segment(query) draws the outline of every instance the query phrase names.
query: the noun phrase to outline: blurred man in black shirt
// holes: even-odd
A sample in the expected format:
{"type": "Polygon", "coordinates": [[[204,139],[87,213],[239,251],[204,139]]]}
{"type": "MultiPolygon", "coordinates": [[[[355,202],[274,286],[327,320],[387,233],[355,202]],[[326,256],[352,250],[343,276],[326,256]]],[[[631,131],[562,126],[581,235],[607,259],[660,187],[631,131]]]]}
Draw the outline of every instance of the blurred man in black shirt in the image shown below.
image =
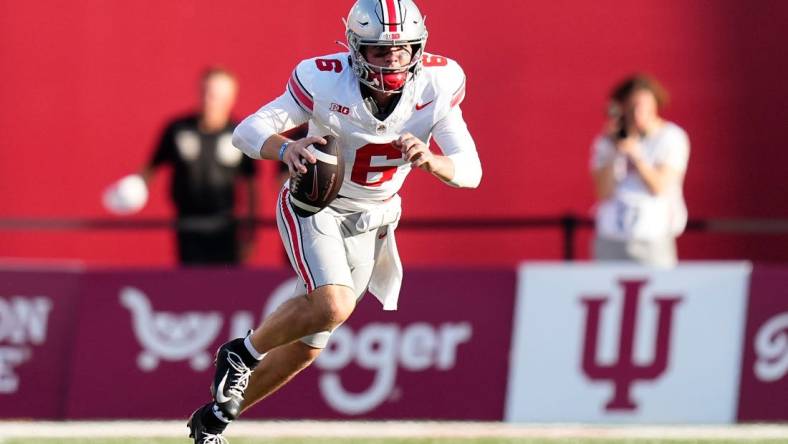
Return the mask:
{"type": "Polygon", "coordinates": [[[146,183],[151,180],[154,170],[165,163],[172,166],[171,198],[177,211],[177,239],[179,260],[182,265],[216,264],[237,264],[249,254],[253,239],[256,197],[254,186],[255,162],[231,145],[232,133],[236,125],[230,115],[237,93],[237,81],[230,72],[219,68],[211,68],[204,73],[201,80],[201,108],[199,113],[176,119],[168,124],[150,161],[140,173],[146,183]],[[247,211],[240,221],[235,217],[236,192],[240,180],[244,184],[247,211]]]}

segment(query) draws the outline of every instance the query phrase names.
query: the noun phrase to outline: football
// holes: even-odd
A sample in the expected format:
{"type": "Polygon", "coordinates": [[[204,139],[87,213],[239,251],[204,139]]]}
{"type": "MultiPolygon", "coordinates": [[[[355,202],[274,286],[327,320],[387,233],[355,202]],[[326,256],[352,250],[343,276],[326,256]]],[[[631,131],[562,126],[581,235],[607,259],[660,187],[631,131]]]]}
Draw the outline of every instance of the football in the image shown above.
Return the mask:
{"type": "Polygon", "coordinates": [[[312,164],[305,160],[303,162],[307,169],[306,173],[300,173],[290,179],[290,200],[295,213],[302,217],[308,217],[320,211],[331,203],[336,198],[342,185],[344,174],[344,164],[341,149],[336,138],[330,134],[322,137],[328,142],[324,145],[315,143],[307,149],[318,159],[316,163],[312,164]]]}

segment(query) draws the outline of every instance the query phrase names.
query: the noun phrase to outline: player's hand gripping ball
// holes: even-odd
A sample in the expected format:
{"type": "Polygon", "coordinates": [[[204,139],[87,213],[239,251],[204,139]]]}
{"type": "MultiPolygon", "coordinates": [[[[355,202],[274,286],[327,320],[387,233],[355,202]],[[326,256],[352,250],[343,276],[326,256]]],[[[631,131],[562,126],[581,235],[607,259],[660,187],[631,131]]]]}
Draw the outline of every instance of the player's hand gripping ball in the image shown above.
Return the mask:
{"type": "Polygon", "coordinates": [[[302,163],[307,169],[306,173],[299,173],[290,179],[290,200],[295,213],[302,217],[308,217],[320,211],[331,203],[336,198],[342,185],[344,174],[344,163],[341,150],[337,139],[330,134],[322,137],[328,142],[324,145],[317,143],[310,145],[308,150],[318,160],[313,164],[302,158],[302,163]]]}

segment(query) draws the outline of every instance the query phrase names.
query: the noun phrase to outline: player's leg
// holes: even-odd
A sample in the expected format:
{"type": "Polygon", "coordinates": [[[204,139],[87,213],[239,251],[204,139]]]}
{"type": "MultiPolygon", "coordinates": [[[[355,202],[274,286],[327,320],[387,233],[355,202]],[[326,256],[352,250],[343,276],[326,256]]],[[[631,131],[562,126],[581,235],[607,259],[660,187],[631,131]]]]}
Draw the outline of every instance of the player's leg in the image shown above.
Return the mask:
{"type": "MultiPolygon", "coordinates": [[[[190,418],[187,425],[190,429],[190,435],[196,444],[219,443],[226,443],[221,434],[230,422],[241,412],[283,386],[302,370],[310,365],[317,357],[321,350],[301,341],[295,341],[272,349],[253,372],[250,368],[235,368],[241,376],[235,379],[240,385],[230,388],[240,392],[225,402],[237,400],[237,412],[232,418],[228,418],[219,405],[222,394],[229,378],[223,377],[224,383],[219,385],[214,400],[196,410],[190,418]]],[[[223,354],[227,353],[231,367],[241,363],[231,360],[233,355],[242,360],[243,352],[239,347],[244,347],[242,340],[233,340],[221,347],[217,359],[217,375],[224,366],[220,365],[223,354]]]]}
{"type": "Polygon", "coordinates": [[[216,358],[216,371],[212,388],[216,404],[223,420],[227,422],[234,420],[240,412],[244,394],[253,370],[268,352],[278,347],[319,332],[332,331],[349,317],[355,306],[355,294],[350,287],[343,285],[322,285],[306,295],[293,298],[285,302],[266,318],[254,332],[245,338],[233,339],[219,348],[216,358]]]}
{"type": "Polygon", "coordinates": [[[251,346],[262,354],[278,346],[289,343],[297,339],[323,331],[331,331],[347,319],[355,308],[356,296],[350,263],[348,258],[341,226],[342,216],[330,208],[306,218],[298,216],[293,210],[287,197],[289,192],[285,187],[279,197],[277,209],[277,223],[281,237],[292,266],[300,279],[302,296],[290,299],[275,310],[252,334],[248,339],[251,346]]]}
{"type": "MultiPolygon", "coordinates": [[[[330,334],[333,328],[319,333],[302,338],[298,341],[277,347],[268,353],[260,365],[252,374],[249,385],[244,394],[243,411],[276,391],[287,383],[294,376],[313,362],[327,345],[330,334]]],[[[363,296],[369,283],[376,257],[380,254],[381,240],[381,234],[385,232],[385,227],[379,230],[347,236],[344,241],[352,276],[357,301],[363,296]]]]}
{"type": "MultiPolygon", "coordinates": [[[[315,333],[332,331],[349,317],[355,306],[355,294],[349,287],[341,285],[325,285],[314,289],[311,293],[288,300],[262,322],[260,326],[249,336],[233,340],[221,346],[217,353],[214,383],[212,387],[216,404],[223,420],[227,422],[234,420],[240,413],[245,391],[253,370],[269,351],[315,333]]],[[[285,374],[291,372],[292,364],[288,362],[282,362],[285,374]]]]}
{"type": "MultiPolygon", "coordinates": [[[[277,212],[277,218],[281,236],[292,263],[302,282],[304,294],[287,301],[263,321],[261,325],[249,336],[233,340],[223,345],[217,353],[216,370],[212,387],[215,401],[211,411],[204,409],[202,418],[212,433],[218,434],[239,414],[252,371],[267,352],[277,347],[320,332],[327,340],[327,334],[344,321],[354,309],[356,299],[350,267],[348,263],[339,222],[340,216],[329,209],[308,218],[301,218],[295,214],[289,204],[285,190],[280,196],[277,212]]],[[[269,367],[282,367],[276,371],[284,376],[272,379],[270,383],[280,386],[308,362],[273,359],[269,367]]],[[[265,385],[262,394],[274,390],[265,385]]]]}
{"type": "MultiPolygon", "coordinates": [[[[318,285],[317,291],[310,292],[307,296],[299,296],[284,304],[255,331],[262,339],[259,348],[265,351],[270,350],[269,354],[262,353],[251,343],[252,335],[246,339],[251,350],[260,355],[265,355],[262,367],[248,376],[249,383],[239,407],[245,409],[274,392],[312,362],[326,345],[330,334],[351,312],[356,300],[365,292],[381,245],[381,231],[375,230],[364,233],[341,234],[339,224],[342,218],[328,209],[322,213],[288,226],[290,231],[283,229],[286,214],[278,212],[281,233],[291,260],[307,290],[313,285],[318,285]],[[295,317],[294,312],[304,312],[305,304],[310,304],[318,310],[319,314],[313,315],[303,324],[287,322],[295,317]],[[300,332],[312,330],[319,325],[326,329],[302,338],[299,342],[286,342],[300,332]],[[309,265],[306,270],[300,268],[295,255],[303,249],[304,239],[308,240],[312,246],[300,257],[303,264],[309,265]],[[348,304],[347,292],[354,288],[354,304],[348,304]],[[321,285],[326,282],[340,282],[346,285],[321,285]],[[314,280],[308,283],[304,277],[314,280]]],[[[214,407],[213,413],[206,405],[201,412],[208,422],[224,416],[214,407]]],[[[244,353],[239,339],[235,342],[239,354],[244,353]]],[[[221,432],[229,421],[212,430],[221,432]]]]}
{"type": "Polygon", "coordinates": [[[319,355],[322,349],[313,347],[301,341],[297,341],[278,347],[269,352],[252,374],[249,385],[245,392],[241,410],[243,412],[276,391],[287,383],[296,375],[311,364],[319,355]]]}
{"type": "Polygon", "coordinates": [[[254,348],[261,353],[265,353],[281,345],[287,344],[300,338],[322,331],[332,331],[349,317],[355,307],[356,297],[352,288],[345,285],[324,285],[303,296],[293,298],[287,301],[262,322],[249,338],[254,348]]]}
{"type": "Polygon", "coordinates": [[[232,340],[219,348],[216,359],[216,371],[212,388],[215,400],[194,411],[187,425],[196,444],[222,442],[221,433],[242,411],[282,387],[316,359],[328,338],[328,334],[350,315],[356,298],[347,286],[327,285],[316,289],[308,297],[299,296],[286,302],[262,323],[255,332],[261,332],[266,344],[271,344],[270,353],[260,353],[250,340],[253,335],[232,340]],[[317,341],[319,348],[298,340],[302,336],[324,338],[317,341]],[[318,322],[302,318],[300,311],[311,311],[318,322]],[[343,302],[327,302],[333,298],[348,300],[346,292],[350,294],[351,303],[343,302]],[[273,339],[267,337],[266,332],[273,332],[273,339]],[[339,291],[331,291],[329,287],[339,287],[339,291]]]}

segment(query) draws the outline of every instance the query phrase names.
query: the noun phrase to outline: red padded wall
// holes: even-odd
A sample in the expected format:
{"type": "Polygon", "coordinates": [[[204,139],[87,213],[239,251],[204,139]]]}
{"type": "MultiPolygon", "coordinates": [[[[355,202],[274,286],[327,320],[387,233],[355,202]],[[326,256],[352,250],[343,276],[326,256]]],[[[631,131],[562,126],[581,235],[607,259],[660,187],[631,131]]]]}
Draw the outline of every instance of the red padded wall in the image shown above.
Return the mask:
{"type": "MultiPolygon", "coordinates": [[[[403,191],[406,218],[449,216],[467,218],[558,214],[567,210],[586,215],[594,200],[587,171],[589,143],[602,124],[606,93],[614,82],[631,71],[649,71],[662,80],[674,98],[665,115],[687,129],[693,144],[685,192],[692,217],[788,217],[785,179],[788,156],[779,134],[786,121],[788,61],[782,54],[788,33],[788,3],[777,0],[746,3],[730,0],[686,2],[680,0],[503,2],[422,0],[430,35],[427,50],[457,59],[468,74],[468,93],[462,109],[478,144],[486,175],[478,191],[453,191],[420,172],[413,172],[403,191]]],[[[105,217],[100,201],[101,189],[122,175],[136,170],[146,159],[166,118],[190,109],[195,103],[197,77],[204,66],[219,63],[237,72],[242,86],[236,115],[242,117],[282,92],[289,73],[300,58],[340,50],[333,42],[344,38],[341,20],[352,1],[195,1],[191,0],[116,2],[85,0],[76,2],[0,0],[0,217],[105,217]]],[[[136,265],[173,263],[171,236],[167,231],[72,232],[0,231],[0,258],[78,258],[93,264],[136,265]]],[[[520,231],[401,233],[399,239],[406,264],[462,261],[471,264],[510,264],[522,259],[560,258],[560,237],[556,230],[520,231]]],[[[787,236],[731,236],[690,234],[681,239],[680,250],[684,258],[745,258],[788,261],[787,236]]],[[[158,217],[172,214],[166,196],[167,173],[158,175],[151,203],[138,217],[158,217]]],[[[279,264],[281,256],[275,231],[263,230],[253,264],[279,264]]],[[[274,203],[273,165],[265,164],[259,183],[261,207],[270,218],[274,203]]],[[[579,238],[581,257],[587,257],[588,232],[579,238]]]]}

